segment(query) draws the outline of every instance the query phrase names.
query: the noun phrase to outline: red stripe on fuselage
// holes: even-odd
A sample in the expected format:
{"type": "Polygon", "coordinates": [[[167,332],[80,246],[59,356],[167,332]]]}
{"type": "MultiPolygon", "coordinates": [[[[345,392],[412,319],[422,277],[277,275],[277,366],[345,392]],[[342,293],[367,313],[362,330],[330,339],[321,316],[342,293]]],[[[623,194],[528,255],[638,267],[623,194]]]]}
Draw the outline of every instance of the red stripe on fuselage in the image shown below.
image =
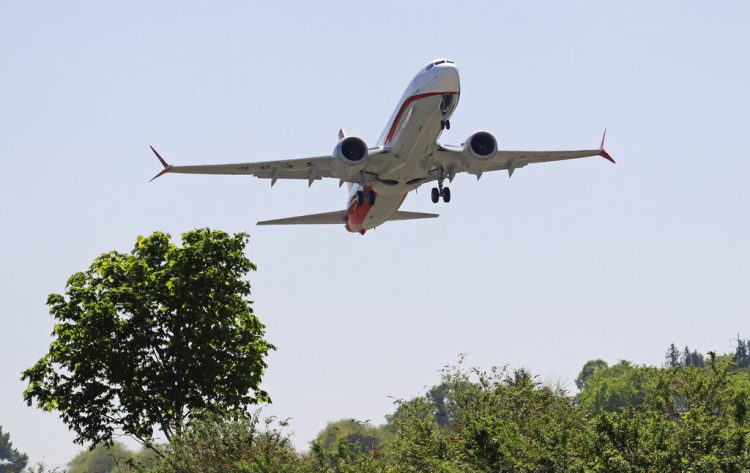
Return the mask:
{"type": "Polygon", "coordinates": [[[411,104],[417,100],[424,98],[441,95],[458,95],[458,92],[431,92],[429,93],[419,94],[413,95],[406,99],[399,110],[386,138],[384,145],[389,145],[400,122],[406,110],[411,104]]]}

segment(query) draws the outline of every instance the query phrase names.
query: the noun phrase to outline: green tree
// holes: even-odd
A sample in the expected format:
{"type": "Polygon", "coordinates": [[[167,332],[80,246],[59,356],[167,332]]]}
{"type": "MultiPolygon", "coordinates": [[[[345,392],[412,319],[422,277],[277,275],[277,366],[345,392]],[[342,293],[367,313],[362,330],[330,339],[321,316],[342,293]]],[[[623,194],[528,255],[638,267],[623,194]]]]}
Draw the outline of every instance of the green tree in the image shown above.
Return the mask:
{"type": "Polygon", "coordinates": [[[690,366],[692,366],[700,368],[704,367],[704,356],[695,350],[691,353],[690,358],[690,366]]]}
{"type": "Polygon", "coordinates": [[[314,442],[327,452],[332,452],[339,448],[339,444],[343,442],[352,452],[358,452],[367,453],[379,450],[387,441],[387,433],[385,427],[381,426],[378,427],[370,425],[368,420],[365,422],[350,418],[328,423],[324,429],[318,434],[314,442]]]}
{"type": "Polygon", "coordinates": [[[630,406],[638,406],[644,403],[647,393],[657,381],[658,368],[643,366],[635,366],[624,360],[619,363],[610,367],[597,370],[587,381],[578,396],[581,407],[586,411],[596,414],[603,412],[614,412],[630,406]]]}
{"type": "Polygon", "coordinates": [[[210,414],[203,416],[182,432],[174,437],[172,441],[165,449],[163,457],[159,459],[154,467],[146,470],[151,473],[248,473],[275,472],[293,473],[314,472],[310,468],[311,462],[307,461],[295,452],[286,431],[287,423],[283,421],[277,423],[274,418],[260,419],[259,413],[248,415],[242,412],[238,412],[230,416],[210,414]]]}
{"type": "Polygon", "coordinates": [[[585,363],[581,371],[577,377],[575,383],[578,389],[581,390],[584,388],[586,382],[596,371],[600,369],[607,368],[608,366],[607,362],[603,360],[599,359],[590,360],[585,363]]]}
{"type": "Polygon", "coordinates": [[[680,354],[673,342],[669,347],[665,356],[666,360],[666,367],[671,368],[675,367],[680,365],[680,354]]]}
{"type": "Polygon", "coordinates": [[[686,367],[658,370],[653,373],[654,382],[645,384],[644,401],[637,406],[627,406],[617,411],[600,413],[589,420],[580,448],[580,466],[583,471],[610,471],[614,472],[655,471],[731,472],[750,471],[750,425],[747,408],[750,397],[750,380],[745,372],[738,371],[725,359],[719,359],[712,355],[705,368],[686,367]]]}
{"type": "Polygon", "coordinates": [[[692,360],[691,356],[691,352],[688,346],[685,346],[684,351],[683,349],[682,359],[681,357],[682,363],[680,363],[684,366],[691,366],[691,362],[692,360]]]}
{"type": "Polygon", "coordinates": [[[748,367],[750,363],[750,347],[748,341],[741,339],[738,334],[737,340],[737,344],[733,358],[738,367],[743,369],[748,367]]]}
{"type": "Polygon", "coordinates": [[[4,473],[8,472],[19,473],[24,469],[28,461],[28,456],[19,452],[18,450],[13,447],[9,433],[4,433],[1,425],[0,427],[0,472],[4,473]]]}
{"type": "Polygon", "coordinates": [[[446,396],[450,404],[453,418],[447,428],[437,424],[435,404],[426,396],[403,402],[399,407],[399,414],[391,417],[394,435],[383,451],[383,458],[394,471],[431,472],[530,471],[539,472],[568,471],[574,465],[578,432],[583,431],[585,418],[579,415],[574,401],[561,390],[542,385],[527,370],[494,369],[490,372],[457,368],[443,372],[442,384],[448,387],[446,396]]]}
{"type": "Polygon", "coordinates": [[[64,295],[51,294],[47,302],[55,323],[50,351],[22,375],[29,384],[23,395],[26,401],[48,411],[58,411],[62,419],[76,434],[77,443],[110,443],[117,432],[128,434],[151,448],[155,426],[169,439],[180,433],[197,412],[243,409],[252,404],[269,400],[267,393],[258,387],[266,366],[264,358],[274,347],[263,338],[265,328],[251,310],[250,285],[244,278],[255,267],[244,254],[248,235],[200,229],[183,234],[181,247],[170,242],[170,236],[160,232],[139,239],[131,253],[108,252],[96,258],[88,270],[74,274],[67,282],[64,295]]]}
{"type": "Polygon", "coordinates": [[[78,454],[69,462],[67,473],[130,473],[129,460],[134,459],[134,453],[129,450],[118,442],[114,442],[109,446],[100,443],[92,450],[83,451],[78,454]]]}

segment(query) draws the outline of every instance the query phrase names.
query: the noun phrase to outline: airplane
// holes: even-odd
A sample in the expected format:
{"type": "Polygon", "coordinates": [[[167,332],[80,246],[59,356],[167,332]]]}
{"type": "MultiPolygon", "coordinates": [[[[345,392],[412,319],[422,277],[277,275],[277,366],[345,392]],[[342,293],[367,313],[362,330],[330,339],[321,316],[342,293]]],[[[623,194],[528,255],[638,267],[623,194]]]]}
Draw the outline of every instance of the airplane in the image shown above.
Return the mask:
{"type": "Polygon", "coordinates": [[[356,136],[347,136],[343,130],[339,131],[337,143],[331,155],[285,160],[245,163],[178,166],[169,165],[151,145],[153,152],[165,168],[150,180],[171,173],[233,175],[249,175],[270,180],[272,186],[280,179],[308,180],[308,187],[317,180],[328,178],[339,179],[339,186],[346,182],[349,192],[346,209],[337,211],[257,222],[260,225],[341,224],[350,232],[362,234],[388,221],[434,218],[439,214],[411,212],[399,210],[408,193],[427,183],[436,182],[430,193],[432,203],[451,201],[451,192],[445,181],[451,182],[459,172],[466,172],[480,178],[487,171],[506,170],[510,178],[516,170],[529,164],[597,156],[616,162],[604,149],[605,129],[599,149],[562,151],[499,151],[496,138],[487,131],[474,132],[459,146],[441,144],[437,141],[444,130],[450,129],[450,119],[457,106],[460,94],[459,72],[455,63],[447,59],[437,59],[424,66],[410,82],[375,146],[369,148],[364,140],[356,136]]]}

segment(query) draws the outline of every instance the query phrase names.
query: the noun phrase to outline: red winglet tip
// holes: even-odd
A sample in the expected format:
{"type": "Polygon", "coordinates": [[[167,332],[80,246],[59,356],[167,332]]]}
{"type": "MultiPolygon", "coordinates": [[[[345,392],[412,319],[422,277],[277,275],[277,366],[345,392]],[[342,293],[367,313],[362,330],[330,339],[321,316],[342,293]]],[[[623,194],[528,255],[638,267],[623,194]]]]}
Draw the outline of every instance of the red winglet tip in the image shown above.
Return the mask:
{"type": "Polygon", "coordinates": [[[151,179],[148,181],[151,182],[157,178],[169,172],[170,170],[170,166],[168,166],[156,175],[151,179]]]}
{"type": "Polygon", "coordinates": [[[163,165],[165,169],[169,167],[169,165],[155,149],[153,146],[149,145],[152,151],[163,165]]]}
{"type": "Polygon", "coordinates": [[[604,158],[613,163],[616,163],[614,159],[610,156],[608,152],[603,149],[601,149],[601,151],[598,155],[604,158]]]}

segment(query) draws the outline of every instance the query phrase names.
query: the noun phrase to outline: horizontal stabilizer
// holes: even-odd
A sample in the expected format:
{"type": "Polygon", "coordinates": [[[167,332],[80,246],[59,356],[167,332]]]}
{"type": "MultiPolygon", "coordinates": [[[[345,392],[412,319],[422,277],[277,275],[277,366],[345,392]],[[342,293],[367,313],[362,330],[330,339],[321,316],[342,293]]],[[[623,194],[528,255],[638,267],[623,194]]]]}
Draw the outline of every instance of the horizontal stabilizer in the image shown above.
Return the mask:
{"type": "MultiPolygon", "coordinates": [[[[299,216],[258,222],[257,225],[290,225],[313,224],[342,224],[346,223],[346,210],[299,216]]],[[[435,218],[439,216],[438,214],[400,211],[397,211],[388,218],[388,221],[421,219],[428,218],[435,218]]]]}
{"type": "Polygon", "coordinates": [[[388,221],[405,220],[421,219],[428,218],[437,218],[440,214],[425,213],[413,212],[401,211],[397,211],[388,218],[388,221]]]}
{"type": "Polygon", "coordinates": [[[311,224],[345,224],[346,211],[342,210],[338,211],[324,213],[305,215],[279,219],[263,221],[256,223],[259,225],[288,225],[311,224]]]}

